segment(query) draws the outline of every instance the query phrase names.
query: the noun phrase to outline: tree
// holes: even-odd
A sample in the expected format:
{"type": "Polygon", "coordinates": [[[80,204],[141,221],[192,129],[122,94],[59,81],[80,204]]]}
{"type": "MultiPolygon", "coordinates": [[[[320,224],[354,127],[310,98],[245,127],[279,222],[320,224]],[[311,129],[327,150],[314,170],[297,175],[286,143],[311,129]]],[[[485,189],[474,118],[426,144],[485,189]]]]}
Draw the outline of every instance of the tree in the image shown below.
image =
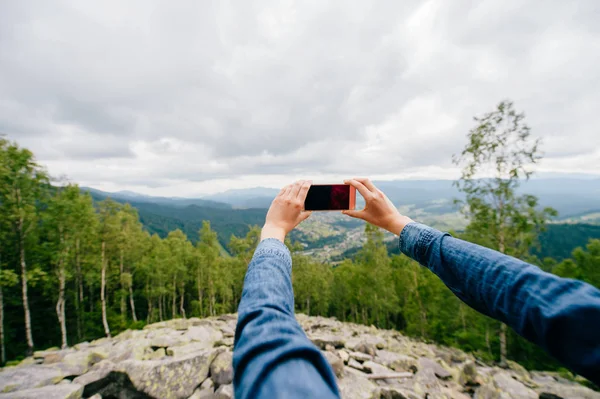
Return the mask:
{"type": "MultiPolygon", "coordinates": [[[[469,220],[466,233],[471,239],[496,250],[520,258],[525,257],[548,218],[556,215],[556,211],[550,208],[539,209],[537,198],[531,195],[518,195],[517,190],[522,180],[527,180],[533,172],[531,167],[541,159],[540,140],[531,137],[530,128],[524,123],[524,113],[517,113],[511,101],[502,101],[494,110],[480,118],[474,117],[477,124],[467,135],[468,142],[460,155],[453,158],[454,163],[462,169],[460,179],[454,184],[465,196],[464,201],[456,201],[462,205],[461,211],[469,220]]],[[[499,335],[500,341],[500,362],[505,363],[507,354],[506,343],[506,326],[502,323],[499,335]]]]}
{"type": "Polygon", "coordinates": [[[112,252],[116,252],[119,235],[120,222],[119,213],[121,209],[121,205],[109,199],[106,199],[98,204],[99,222],[99,237],[101,241],[101,288],[100,292],[102,311],[102,321],[106,337],[111,337],[110,327],[108,323],[107,312],[107,307],[106,292],[108,264],[109,260],[108,255],[112,252]]]}
{"type": "Polygon", "coordinates": [[[43,197],[49,185],[48,176],[43,168],[37,164],[33,155],[29,150],[20,148],[17,143],[7,143],[4,139],[2,144],[3,160],[3,172],[0,176],[1,198],[0,198],[2,218],[7,221],[11,228],[18,248],[18,260],[21,271],[21,289],[23,305],[25,326],[25,333],[27,345],[27,354],[32,354],[34,346],[32,331],[28,292],[28,280],[27,255],[30,238],[38,220],[39,212],[39,203],[43,201],[43,197]]]}

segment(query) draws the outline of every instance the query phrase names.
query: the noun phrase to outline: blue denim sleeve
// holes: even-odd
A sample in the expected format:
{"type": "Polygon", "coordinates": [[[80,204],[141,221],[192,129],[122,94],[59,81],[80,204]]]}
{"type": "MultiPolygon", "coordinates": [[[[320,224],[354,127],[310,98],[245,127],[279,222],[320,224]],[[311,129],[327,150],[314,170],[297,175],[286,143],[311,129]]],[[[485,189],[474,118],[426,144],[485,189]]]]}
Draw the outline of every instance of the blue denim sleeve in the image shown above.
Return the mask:
{"type": "Polygon", "coordinates": [[[400,248],[403,253],[430,269],[448,286],[453,293],[468,305],[484,314],[506,323],[522,336],[539,345],[571,369],[596,383],[600,382],[600,290],[580,281],[562,278],[543,271],[537,267],[498,252],[454,238],[447,234],[418,223],[411,223],[404,228],[400,236],[400,248]]]}
{"type": "Polygon", "coordinates": [[[340,398],[334,373],[320,351],[306,336],[294,315],[294,299],[291,276],[292,264],[290,253],[286,246],[276,239],[266,239],[259,244],[247,271],[241,300],[239,305],[233,357],[235,399],[256,398],[340,398]]]}

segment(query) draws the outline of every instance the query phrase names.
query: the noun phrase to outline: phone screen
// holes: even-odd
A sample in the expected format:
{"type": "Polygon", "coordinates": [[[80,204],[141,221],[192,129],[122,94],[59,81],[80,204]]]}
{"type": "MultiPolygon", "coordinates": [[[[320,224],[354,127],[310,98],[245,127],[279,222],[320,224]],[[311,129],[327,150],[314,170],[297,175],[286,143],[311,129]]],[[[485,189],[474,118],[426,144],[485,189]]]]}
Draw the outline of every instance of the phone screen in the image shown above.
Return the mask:
{"type": "Polygon", "coordinates": [[[350,208],[350,186],[343,184],[335,184],[333,185],[312,185],[309,190],[306,197],[304,209],[312,211],[327,210],[346,210],[350,208]]]}

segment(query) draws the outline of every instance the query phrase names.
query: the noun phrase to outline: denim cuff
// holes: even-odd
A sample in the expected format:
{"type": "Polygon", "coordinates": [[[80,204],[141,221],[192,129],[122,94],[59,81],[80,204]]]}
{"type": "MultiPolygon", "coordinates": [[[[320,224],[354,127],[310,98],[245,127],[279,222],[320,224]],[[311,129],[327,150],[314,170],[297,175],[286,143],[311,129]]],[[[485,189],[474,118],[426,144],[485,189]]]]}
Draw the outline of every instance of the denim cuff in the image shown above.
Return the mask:
{"type": "Polygon", "coordinates": [[[266,238],[260,242],[256,249],[254,255],[254,259],[264,255],[269,256],[274,256],[278,258],[284,262],[287,270],[291,272],[292,264],[291,254],[286,245],[279,240],[274,238],[266,238]]]}
{"type": "Polygon", "coordinates": [[[422,224],[414,222],[411,222],[404,227],[399,237],[399,247],[401,252],[406,255],[415,260],[421,264],[426,264],[426,255],[429,247],[436,237],[443,234],[437,230],[422,224]]]}

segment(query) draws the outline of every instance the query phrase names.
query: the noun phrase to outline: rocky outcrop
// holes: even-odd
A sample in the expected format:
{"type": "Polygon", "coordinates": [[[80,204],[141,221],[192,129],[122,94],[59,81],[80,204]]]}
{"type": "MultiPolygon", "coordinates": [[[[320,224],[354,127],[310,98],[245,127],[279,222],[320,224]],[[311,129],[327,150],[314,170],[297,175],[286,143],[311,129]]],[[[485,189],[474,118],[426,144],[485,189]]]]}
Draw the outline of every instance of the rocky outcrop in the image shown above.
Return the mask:
{"type": "MultiPolygon", "coordinates": [[[[205,319],[174,320],[148,325],[142,330],[126,331],[111,339],[104,339],[79,344],[63,351],[56,348],[37,352],[18,366],[5,368],[0,371],[0,398],[48,399],[111,398],[144,399],[150,398],[173,399],[232,399],[233,393],[232,349],[236,320],[235,314],[205,319]]],[[[408,338],[397,332],[341,322],[334,319],[298,315],[298,319],[310,339],[320,348],[336,374],[343,398],[426,399],[535,399],[600,399],[600,393],[563,378],[554,373],[528,371],[514,362],[508,362],[507,369],[486,365],[472,356],[454,348],[445,348],[408,338]]]]}

